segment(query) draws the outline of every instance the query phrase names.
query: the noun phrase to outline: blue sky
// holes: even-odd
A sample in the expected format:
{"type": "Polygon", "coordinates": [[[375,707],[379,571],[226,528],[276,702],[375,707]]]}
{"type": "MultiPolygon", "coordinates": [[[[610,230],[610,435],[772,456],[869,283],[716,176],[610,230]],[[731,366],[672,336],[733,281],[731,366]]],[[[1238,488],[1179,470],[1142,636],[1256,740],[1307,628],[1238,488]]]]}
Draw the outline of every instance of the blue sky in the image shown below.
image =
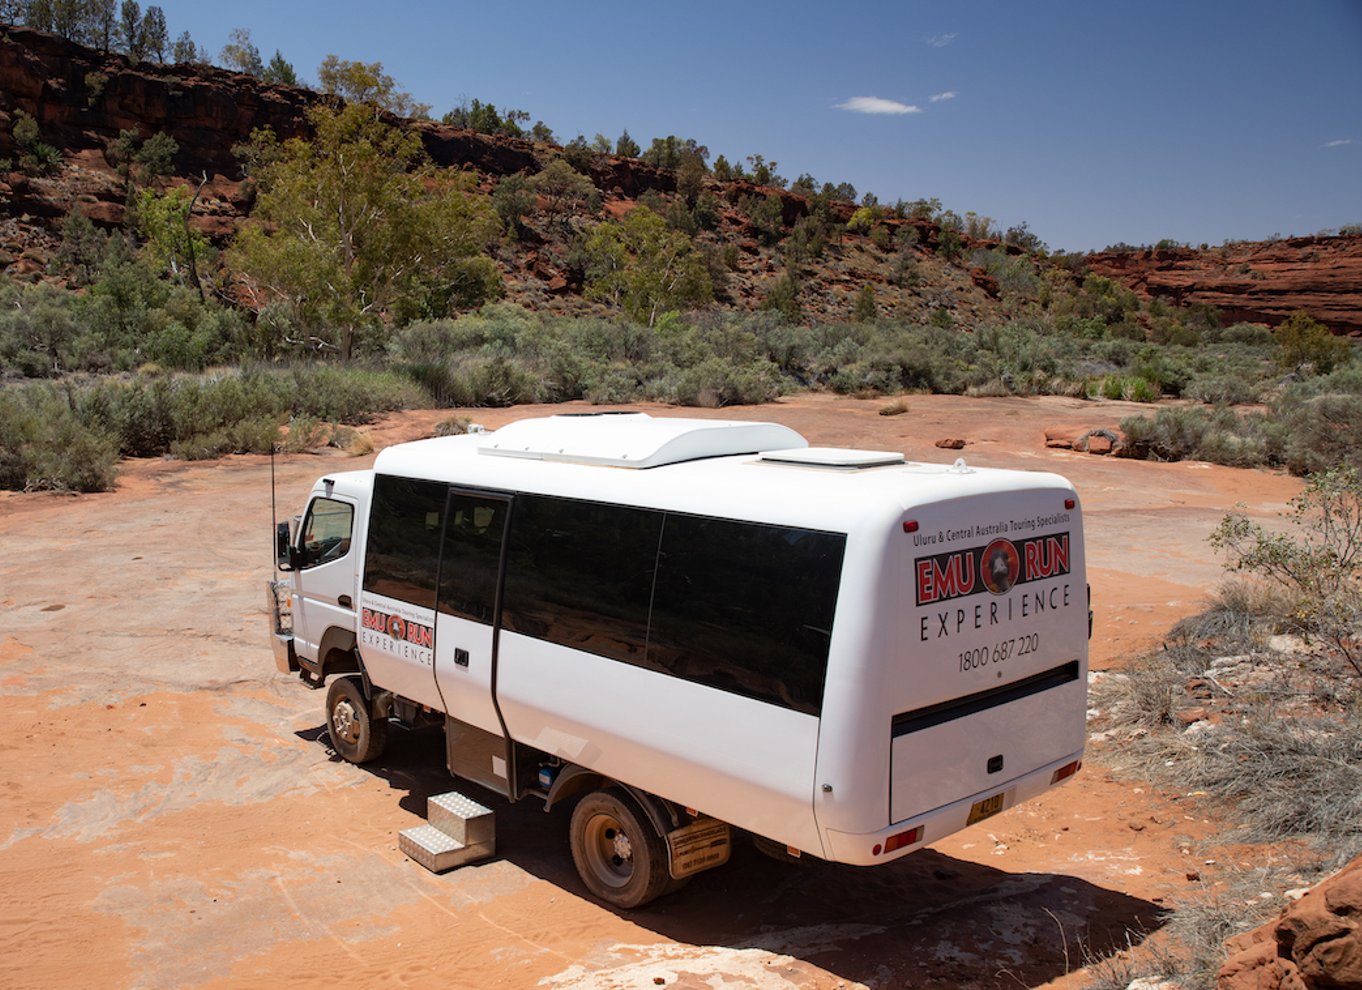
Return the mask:
{"type": "Polygon", "coordinates": [[[187,29],[197,43],[216,55],[234,27],[247,27],[267,60],[277,47],[306,80],[326,55],[381,63],[402,87],[440,114],[467,98],[526,110],[561,139],[627,130],[645,147],[653,136],[690,136],[734,161],[759,152],[790,179],[802,172],[876,193],[882,201],[937,196],[947,208],[990,215],[1004,227],[1023,221],[1054,249],[1081,250],[1170,238],[1195,244],[1306,233],[1362,222],[1362,0],[1181,0],[1177,2],[898,2],[670,3],[519,0],[516,4],[345,0],[236,0],[228,5],[162,0],[172,37],[187,29]]]}

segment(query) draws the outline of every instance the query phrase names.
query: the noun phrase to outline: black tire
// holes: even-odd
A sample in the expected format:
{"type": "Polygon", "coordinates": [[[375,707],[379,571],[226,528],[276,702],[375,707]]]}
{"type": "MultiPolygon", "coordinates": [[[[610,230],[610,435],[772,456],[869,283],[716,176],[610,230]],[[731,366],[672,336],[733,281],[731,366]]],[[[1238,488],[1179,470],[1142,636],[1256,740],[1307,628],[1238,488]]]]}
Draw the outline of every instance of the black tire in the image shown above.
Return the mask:
{"type": "Polygon", "coordinates": [[[361,764],[377,758],[382,752],[386,743],[388,719],[374,719],[357,678],[348,676],[334,679],[327,693],[326,704],[327,726],[333,748],[347,762],[361,764]]]}
{"type": "Polygon", "coordinates": [[[581,799],[572,813],[569,834],[572,856],[580,877],[594,896],[615,907],[625,909],[640,907],[664,893],[671,882],[666,844],[645,816],[624,793],[616,789],[593,791],[581,799]]]}

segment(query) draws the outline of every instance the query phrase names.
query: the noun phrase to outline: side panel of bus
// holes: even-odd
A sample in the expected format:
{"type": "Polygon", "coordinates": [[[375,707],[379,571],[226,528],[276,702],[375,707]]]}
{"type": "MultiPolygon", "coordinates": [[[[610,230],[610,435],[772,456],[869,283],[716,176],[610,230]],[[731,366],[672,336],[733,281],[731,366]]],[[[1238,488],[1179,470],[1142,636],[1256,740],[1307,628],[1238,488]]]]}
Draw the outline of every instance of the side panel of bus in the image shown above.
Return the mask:
{"type": "Polygon", "coordinates": [[[659,794],[667,799],[819,855],[823,852],[812,813],[813,778],[824,676],[845,538],[840,534],[520,493],[516,498],[507,562],[498,677],[498,700],[511,735],[520,742],[659,794]]]}
{"type": "Polygon", "coordinates": [[[818,719],[683,681],[672,677],[513,634],[504,634],[498,696],[512,736],[520,742],[623,781],[709,815],[821,856],[823,852],[811,811],[818,719]]]}
{"type": "Polygon", "coordinates": [[[488,732],[506,731],[515,741],[816,854],[824,854],[811,809],[822,694],[845,543],[841,534],[525,493],[505,495],[379,475],[375,487],[362,594],[361,651],[373,683],[488,732]]]}

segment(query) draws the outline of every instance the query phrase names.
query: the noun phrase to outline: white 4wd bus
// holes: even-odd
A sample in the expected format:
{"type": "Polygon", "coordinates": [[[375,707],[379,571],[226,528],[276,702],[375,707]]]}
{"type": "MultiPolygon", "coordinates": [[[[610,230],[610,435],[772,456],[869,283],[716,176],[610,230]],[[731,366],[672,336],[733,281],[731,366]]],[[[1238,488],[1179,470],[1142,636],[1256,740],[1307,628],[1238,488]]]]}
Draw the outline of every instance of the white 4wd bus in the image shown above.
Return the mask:
{"type": "Polygon", "coordinates": [[[798,854],[862,866],[888,862],[1055,786],[1078,770],[1085,737],[1087,644],[1090,628],[1081,518],[1075,490],[1057,475],[906,462],[900,453],[809,447],[799,434],[776,424],[602,413],[523,420],[493,432],[399,444],[380,453],[373,469],[319,479],[296,531],[281,523],[275,600],[291,599],[292,632],[275,630],[276,663],[316,687],[330,679],[325,712],[334,747],[357,764],[380,755],[389,721],[444,723],[449,771],[510,798],[579,799],[568,837],[582,879],[595,895],[622,908],[646,903],[692,871],[727,859],[728,822],[798,854]]]}

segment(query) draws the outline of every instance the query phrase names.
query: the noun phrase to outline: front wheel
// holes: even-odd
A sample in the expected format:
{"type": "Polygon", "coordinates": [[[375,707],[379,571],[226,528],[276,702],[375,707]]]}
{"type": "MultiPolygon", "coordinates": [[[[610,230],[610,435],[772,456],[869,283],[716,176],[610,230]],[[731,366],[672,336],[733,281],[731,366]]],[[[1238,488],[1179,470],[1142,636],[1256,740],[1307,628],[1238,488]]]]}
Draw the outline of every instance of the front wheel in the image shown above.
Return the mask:
{"type": "Polygon", "coordinates": [[[666,891],[670,880],[666,843],[643,815],[620,790],[610,789],[591,792],[580,800],[572,814],[569,833],[572,856],[579,875],[593,895],[613,906],[626,909],[642,906],[666,891]]]}
{"type": "Polygon", "coordinates": [[[357,679],[353,677],[339,677],[333,681],[327,693],[326,704],[327,725],[333,748],[348,762],[362,764],[378,757],[386,744],[387,720],[374,718],[357,679]]]}

